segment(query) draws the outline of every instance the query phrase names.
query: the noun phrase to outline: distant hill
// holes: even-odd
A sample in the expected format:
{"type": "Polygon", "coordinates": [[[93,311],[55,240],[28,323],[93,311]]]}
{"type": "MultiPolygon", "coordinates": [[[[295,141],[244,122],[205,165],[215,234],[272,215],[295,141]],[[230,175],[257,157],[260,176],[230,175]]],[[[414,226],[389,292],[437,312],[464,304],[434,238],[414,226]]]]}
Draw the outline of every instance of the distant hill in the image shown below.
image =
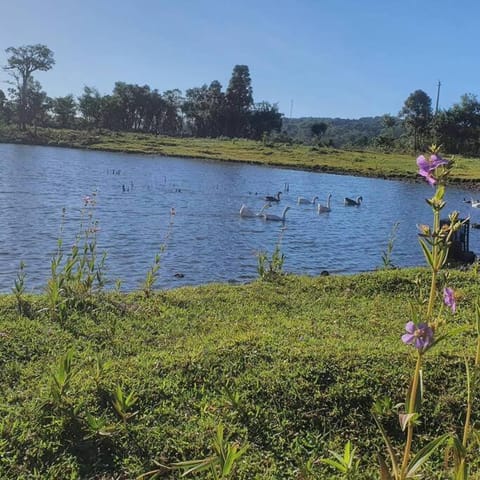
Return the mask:
{"type": "MultiPolygon", "coordinates": [[[[365,117],[358,119],[324,118],[302,117],[304,118],[283,118],[282,130],[291,138],[298,141],[309,143],[316,139],[312,136],[311,127],[313,124],[323,122],[328,125],[326,132],[321,138],[322,142],[330,144],[336,147],[364,147],[370,145],[374,138],[386,132],[381,115],[376,117],[365,117]]],[[[395,136],[399,135],[402,128],[397,126],[395,130],[395,136]]]]}

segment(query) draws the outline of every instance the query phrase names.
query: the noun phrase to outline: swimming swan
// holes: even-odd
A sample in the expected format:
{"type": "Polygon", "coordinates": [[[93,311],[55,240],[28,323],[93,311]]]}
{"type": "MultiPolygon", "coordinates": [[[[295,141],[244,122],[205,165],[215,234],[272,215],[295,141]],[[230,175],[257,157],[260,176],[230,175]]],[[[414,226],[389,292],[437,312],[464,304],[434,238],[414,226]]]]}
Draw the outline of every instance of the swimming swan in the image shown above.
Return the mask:
{"type": "Polygon", "coordinates": [[[285,222],[286,217],[286,213],[290,208],[288,205],[284,210],[282,214],[282,216],[280,216],[272,214],[268,214],[264,213],[261,215],[265,220],[270,221],[278,221],[285,222]]]}
{"type": "Polygon", "coordinates": [[[264,201],[265,200],[268,202],[279,202],[280,200],[280,195],[283,193],[279,191],[280,192],[277,192],[276,196],[272,196],[268,195],[264,197],[264,201]]]}
{"type": "Polygon", "coordinates": [[[239,212],[241,217],[248,218],[258,217],[262,216],[263,213],[266,208],[270,207],[270,204],[266,203],[258,213],[256,213],[249,208],[244,204],[241,205],[240,212],[239,212]]]}
{"type": "Polygon", "coordinates": [[[358,196],[356,199],[356,200],[346,197],[344,199],[344,205],[347,206],[360,206],[361,202],[363,201],[363,197],[362,196],[358,196]]]}
{"type": "Polygon", "coordinates": [[[297,202],[299,204],[316,204],[314,203],[318,200],[318,196],[314,196],[311,201],[306,198],[302,197],[298,197],[297,202]]]}
{"type": "Polygon", "coordinates": [[[475,200],[472,198],[470,203],[473,208],[480,208],[480,201],[476,200],[475,200]]]}
{"type": "Polygon", "coordinates": [[[327,213],[331,211],[330,205],[330,201],[332,196],[332,194],[329,194],[327,198],[327,202],[326,205],[321,204],[319,203],[317,207],[317,210],[319,214],[322,213],[327,213]]]}

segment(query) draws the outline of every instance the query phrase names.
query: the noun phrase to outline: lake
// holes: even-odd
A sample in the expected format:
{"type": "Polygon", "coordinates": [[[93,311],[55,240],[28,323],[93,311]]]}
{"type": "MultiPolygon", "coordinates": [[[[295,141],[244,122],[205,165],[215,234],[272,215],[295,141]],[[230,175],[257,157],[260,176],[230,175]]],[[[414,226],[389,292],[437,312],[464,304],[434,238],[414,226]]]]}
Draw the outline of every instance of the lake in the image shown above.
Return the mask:
{"type": "MultiPolygon", "coordinates": [[[[433,189],[423,182],[405,182],[257,166],[248,164],[43,147],[0,144],[0,213],[2,221],[0,232],[0,292],[10,292],[21,261],[25,262],[27,291],[41,292],[50,273],[50,261],[56,250],[58,237],[62,237],[65,246],[70,246],[79,230],[84,197],[96,192],[95,217],[98,221],[97,245],[100,253],[107,252],[106,273],[109,289],[120,279],[124,291],[137,290],[164,243],[157,287],[163,288],[219,282],[241,283],[257,278],[257,254],[262,251],[272,252],[279,241],[286,258],[284,271],[315,276],[326,270],[332,274],[346,274],[373,270],[382,264],[381,255],[386,248],[394,223],[399,223],[391,261],[401,267],[425,264],[416,236],[418,223],[431,223],[431,212],[424,199],[433,195],[433,189]],[[259,218],[241,218],[238,211],[243,203],[256,212],[264,205],[263,196],[282,191],[281,201],[267,210],[280,216],[285,206],[290,206],[285,223],[267,222],[259,218]],[[313,205],[297,205],[297,196],[317,197],[325,204],[328,193],[332,193],[331,212],[319,215],[313,205]],[[342,198],[360,196],[364,199],[360,207],[345,207],[342,198]],[[173,226],[169,229],[170,212],[174,208],[173,226]]],[[[462,216],[471,215],[472,222],[480,223],[480,211],[463,202],[472,192],[456,187],[448,187],[446,196],[447,206],[444,211],[459,210],[462,216]]],[[[470,250],[480,253],[480,229],[470,231],[470,250]]]]}

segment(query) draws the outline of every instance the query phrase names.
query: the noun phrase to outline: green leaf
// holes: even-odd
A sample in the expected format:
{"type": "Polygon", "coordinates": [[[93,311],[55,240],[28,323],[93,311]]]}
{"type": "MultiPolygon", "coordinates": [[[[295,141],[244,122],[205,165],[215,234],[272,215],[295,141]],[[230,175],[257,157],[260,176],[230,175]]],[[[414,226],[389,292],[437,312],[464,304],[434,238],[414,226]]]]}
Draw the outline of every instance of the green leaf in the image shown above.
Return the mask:
{"type": "Polygon", "coordinates": [[[211,469],[218,461],[217,456],[213,456],[202,459],[186,461],[173,463],[170,467],[177,469],[185,469],[181,476],[184,477],[192,473],[196,473],[211,469]]]}
{"type": "Polygon", "coordinates": [[[411,461],[407,469],[407,473],[406,478],[410,478],[414,477],[417,471],[428,459],[435,451],[439,447],[449,438],[449,434],[444,434],[436,439],[432,440],[417,453],[411,461]]]}
{"type": "MultiPolygon", "coordinates": [[[[376,416],[373,414],[374,421],[377,425],[383,438],[392,463],[392,469],[394,478],[399,478],[399,469],[396,457],[395,452],[391,444],[383,427],[376,416]]],[[[392,477],[384,477],[388,479],[392,477]]]]}
{"type": "Polygon", "coordinates": [[[434,265],[433,256],[426,243],[423,239],[419,239],[419,242],[424,254],[428,264],[433,268],[434,265]]]}
{"type": "Polygon", "coordinates": [[[341,463],[331,459],[320,459],[320,462],[331,466],[337,470],[343,473],[347,473],[347,467],[341,463]]]}
{"type": "Polygon", "coordinates": [[[445,186],[440,184],[441,185],[438,185],[434,198],[439,201],[443,200],[445,192],[445,186]]]}

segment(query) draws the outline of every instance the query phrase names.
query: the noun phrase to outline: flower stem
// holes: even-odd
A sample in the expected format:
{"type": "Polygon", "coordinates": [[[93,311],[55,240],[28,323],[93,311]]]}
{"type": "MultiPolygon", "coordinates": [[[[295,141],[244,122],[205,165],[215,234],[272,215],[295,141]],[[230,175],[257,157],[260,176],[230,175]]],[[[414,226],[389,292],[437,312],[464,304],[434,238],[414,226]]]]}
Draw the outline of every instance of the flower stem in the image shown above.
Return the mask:
{"type": "MultiPolygon", "coordinates": [[[[413,378],[412,382],[412,386],[407,413],[414,413],[417,393],[419,382],[422,359],[422,354],[417,350],[417,359],[413,378]]],[[[406,470],[408,465],[413,437],[413,430],[414,426],[412,421],[409,421],[407,428],[407,438],[405,446],[404,453],[400,475],[400,480],[402,480],[405,478],[406,470]]]]}
{"type": "Polygon", "coordinates": [[[436,236],[434,239],[432,249],[432,257],[433,263],[431,266],[432,272],[430,292],[428,305],[427,312],[427,319],[430,321],[432,317],[435,302],[437,282],[437,274],[440,267],[439,262],[439,255],[438,236],[440,232],[440,212],[434,208],[433,215],[433,231],[436,236]]]}

